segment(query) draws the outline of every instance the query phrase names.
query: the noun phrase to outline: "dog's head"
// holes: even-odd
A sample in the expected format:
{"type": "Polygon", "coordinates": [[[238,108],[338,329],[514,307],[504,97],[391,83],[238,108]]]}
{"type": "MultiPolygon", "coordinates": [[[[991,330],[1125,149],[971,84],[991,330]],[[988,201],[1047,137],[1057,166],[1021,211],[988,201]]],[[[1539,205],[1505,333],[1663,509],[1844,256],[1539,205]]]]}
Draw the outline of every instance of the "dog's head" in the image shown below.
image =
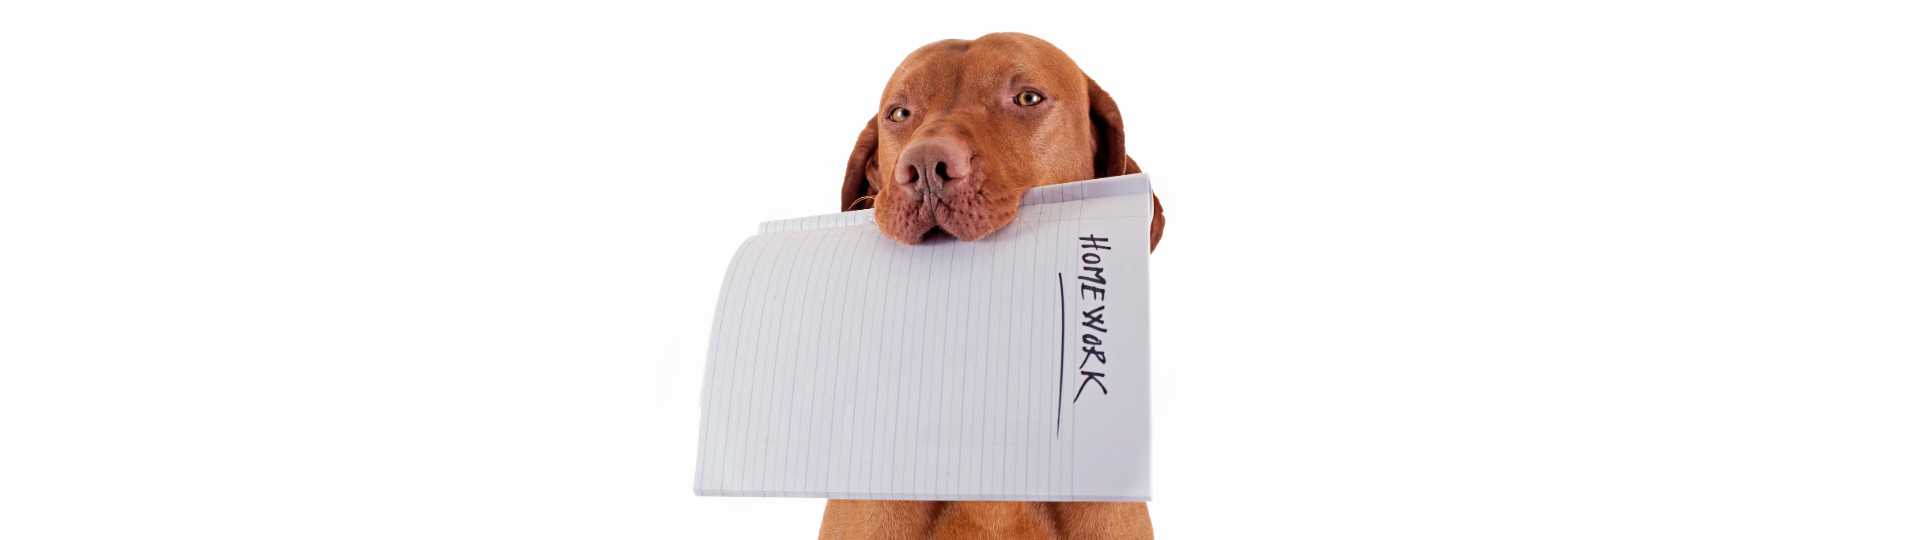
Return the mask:
{"type": "Polygon", "coordinates": [[[1113,100],[1062,51],[1039,38],[1017,33],[995,33],[973,40],[945,40],[921,47],[906,58],[888,81],[877,111],[861,133],[850,158],[842,190],[842,210],[874,208],[876,221],[885,235],[902,243],[917,244],[936,227],[966,242],[980,239],[1014,220],[1022,194],[1034,187],[1138,172],[1126,155],[1120,114],[1113,100]]]}

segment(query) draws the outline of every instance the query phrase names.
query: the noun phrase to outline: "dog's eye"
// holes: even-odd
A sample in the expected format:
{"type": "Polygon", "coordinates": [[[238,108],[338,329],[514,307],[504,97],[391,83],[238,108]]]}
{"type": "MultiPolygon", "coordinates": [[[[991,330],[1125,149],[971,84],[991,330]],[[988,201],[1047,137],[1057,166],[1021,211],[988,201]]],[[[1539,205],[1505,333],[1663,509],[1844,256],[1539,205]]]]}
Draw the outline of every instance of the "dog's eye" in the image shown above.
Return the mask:
{"type": "Polygon", "coordinates": [[[896,107],[890,112],[888,117],[891,122],[900,122],[905,120],[912,114],[908,110],[902,107],[896,107]]]}
{"type": "Polygon", "coordinates": [[[1022,91],[1016,98],[1016,103],[1022,106],[1033,106],[1044,100],[1042,96],[1036,92],[1030,91],[1022,91]]]}

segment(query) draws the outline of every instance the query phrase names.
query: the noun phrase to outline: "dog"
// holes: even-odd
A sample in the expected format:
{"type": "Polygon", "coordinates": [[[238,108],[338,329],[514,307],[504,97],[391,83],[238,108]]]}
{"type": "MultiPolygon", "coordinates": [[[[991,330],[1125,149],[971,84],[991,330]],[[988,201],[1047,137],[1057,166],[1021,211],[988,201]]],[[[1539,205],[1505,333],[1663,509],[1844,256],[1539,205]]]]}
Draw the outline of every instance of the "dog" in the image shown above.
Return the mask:
{"type": "MultiPolygon", "coordinates": [[[[1030,35],[995,32],[973,40],[944,40],[921,47],[903,60],[888,82],[876,114],[861,131],[848,162],[840,199],[843,212],[871,208],[880,231],[888,238],[915,245],[931,234],[945,233],[967,242],[983,238],[1014,220],[1022,194],[1034,187],[1142,172],[1127,154],[1121,114],[1113,99],[1056,46],[1030,35]]],[[[825,508],[819,539],[997,538],[1018,539],[1147,539],[1153,535],[1145,503],[1071,502],[830,500],[825,508]]],[[[1165,221],[1157,195],[1150,230],[1150,250],[1158,247],[1165,221]]]]}

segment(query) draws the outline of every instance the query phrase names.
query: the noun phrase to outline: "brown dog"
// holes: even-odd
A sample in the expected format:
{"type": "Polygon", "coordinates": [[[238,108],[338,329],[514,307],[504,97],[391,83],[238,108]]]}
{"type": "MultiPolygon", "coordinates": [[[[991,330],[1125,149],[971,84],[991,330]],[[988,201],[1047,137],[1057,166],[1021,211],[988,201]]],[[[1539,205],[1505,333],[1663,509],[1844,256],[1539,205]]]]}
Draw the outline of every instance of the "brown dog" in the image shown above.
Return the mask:
{"type": "MultiPolygon", "coordinates": [[[[915,245],[936,228],[965,241],[978,240],[1014,220],[1022,194],[1032,187],[1141,172],[1125,151],[1123,126],[1117,105],[1065,53],[1043,40],[1018,33],[995,33],[973,40],[945,40],[921,47],[906,58],[888,81],[878,112],[861,133],[849,161],[840,201],[844,210],[874,208],[876,221],[886,237],[915,245]]],[[[1153,537],[1145,503],[831,500],[827,505],[820,533],[821,539],[996,538],[1019,539],[1132,539],[1153,537]]],[[[1157,247],[1165,222],[1156,196],[1149,245],[1157,247]]]]}

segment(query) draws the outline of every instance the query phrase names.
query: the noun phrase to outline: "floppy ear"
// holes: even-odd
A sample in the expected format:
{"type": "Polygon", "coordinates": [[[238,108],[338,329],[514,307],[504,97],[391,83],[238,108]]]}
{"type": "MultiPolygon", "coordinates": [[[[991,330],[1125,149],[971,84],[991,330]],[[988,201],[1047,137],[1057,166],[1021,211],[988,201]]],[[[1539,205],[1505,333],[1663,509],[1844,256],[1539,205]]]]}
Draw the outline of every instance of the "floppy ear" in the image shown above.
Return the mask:
{"type": "MultiPolygon", "coordinates": [[[[1126,154],[1124,128],[1118,108],[1112,98],[1089,77],[1087,81],[1089,93],[1090,110],[1096,145],[1094,160],[1095,177],[1099,178],[1143,172],[1141,168],[1126,154]]],[[[1155,194],[1152,198],[1153,204],[1153,216],[1150,226],[1150,252],[1156,248],[1162,236],[1165,223],[1162,207],[1155,194]]]]}
{"type": "Polygon", "coordinates": [[[1095,178],[1101,178],[1139,172],[1136,165],[1130,170],[1131,161],[1126,155],[1124,128],[1119,110],[1111,96],[1089,77],[1086,81],[1089,95],[1090,111],[1095,141],[1094,166],[1095,178]]]}
{"type": "Polygon", "coordinates": [[[842,189],[841,207],[843,212],[864,209],[873,208],[873,199],[868,196],[878,194],[870,178],[875,167],[875,154],[877,150],[877,115],[866,123],[857,140],[848,162],[842,189]]]}

